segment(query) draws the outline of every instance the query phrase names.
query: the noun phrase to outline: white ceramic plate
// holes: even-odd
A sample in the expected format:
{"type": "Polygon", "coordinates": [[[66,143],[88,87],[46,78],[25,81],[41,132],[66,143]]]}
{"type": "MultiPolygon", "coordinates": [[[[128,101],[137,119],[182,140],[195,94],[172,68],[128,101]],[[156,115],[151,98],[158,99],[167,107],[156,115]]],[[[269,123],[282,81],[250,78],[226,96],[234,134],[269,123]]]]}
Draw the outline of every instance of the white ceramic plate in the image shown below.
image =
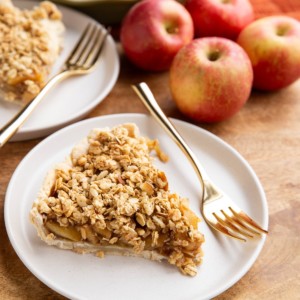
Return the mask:
{"type": "MultiPolygon", "coordinates": [[[[65,80],[53,89],[46,97],[16,134],[12,140],[17,141],[35,138],[45,136],[66,125],[82,118],[87,114],[106,97],[113,87],[117,79],[119,72],[119,58],[115,43],[112,37],[108,36],[105,46],[101,55],[100,61],[96,68],[91,74],[70,78],[65,80]]],[[[64,40],[64,47],[62,52],[54,66],[50,77],[59,71],[64,62],[75,45],[87,24],[93,20],[85,15],[64,7],[59,6],[63,16],[63,21],[66,28],[64,40]]],[[[0,128],[15,115],[20,110],[20,106],[2,101],[0,101],[0,128]]],[[[14,1],[14,5],[21,8],[30,8],[38,4],[32,1],[14,1]]]]}
{"type": "MultiPolygon", "coordinates": [[[[182,300],[187,299],[209,299],[219,294],[237,282],[250,268],[259,254],[266,237],[245,243],[230,239],[213,231],[202,221],[198,228],[205,234],[206,240],[204,247],[205,256],[197,276],[193,278],[182,275],[176,268],[165,263],[159,263],[138,258],[107,256],[102,260],[90,254],[82,255],[48,246],[39,239],[33,226],[28,222],[28,214],[46,173],[54,164],[63,160],[68,154],[73,146],[85,136],[92,128],[112,126],[127,122],[135,122],[139,127],[143,135],[159,139],[163,150],[169,155],[170,160],[166,165],[155,160],[155,164],[166,172],[170,185],[170,189],[189,198],[193,210],[200,212],[198,199],[200,192],[198,180],[187,160],[178,148],[151,117],[139,114],[121,114],[95,118],[82,121],[60,130],[44,140],[25,157],[16,170],[9,184],[5,201],[5,218],[6,228],[11,242],[18,255],[31,272],[47,285],[58,292],[72,299],[162,299],[182,300]]],[[[264,227],[268,228],[268,209],[263,189],[257,177],[247,162],[230,146],[214,135],[196,126],[173,119],[175,125],[191,147],[213,180],[231,196],[238,204],[264,227]]]]}

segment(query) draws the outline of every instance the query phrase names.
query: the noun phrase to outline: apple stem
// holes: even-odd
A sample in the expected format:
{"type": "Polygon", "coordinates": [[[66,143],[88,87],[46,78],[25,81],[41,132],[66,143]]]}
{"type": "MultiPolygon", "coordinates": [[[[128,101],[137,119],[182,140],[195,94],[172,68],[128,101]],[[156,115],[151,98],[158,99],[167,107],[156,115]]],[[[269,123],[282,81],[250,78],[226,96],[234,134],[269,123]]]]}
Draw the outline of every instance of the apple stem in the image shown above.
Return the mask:
{"type": "Polygon", "coordinates": [[[167,33],[171,34],[175,34],[178,33],[178,27],[173,25],[174,24],[169,24],[165,26],[165,28],[167,32],[167,33]]]}
{"type": "Polygon", "coordinates": [[[282,25],[277,28],[277,32],[276,32],[278,36],[282,36],[286,35],[286,34],[289,30],[288,26],[284,25],[282,25]]]}
{"type": "Polygon", "coordinates": [[[216,50],[214,51],[212,51],[208,53],[208,59],[213,62],[214,61],[218,60],[220,56],[220,51],[216,50]]]}

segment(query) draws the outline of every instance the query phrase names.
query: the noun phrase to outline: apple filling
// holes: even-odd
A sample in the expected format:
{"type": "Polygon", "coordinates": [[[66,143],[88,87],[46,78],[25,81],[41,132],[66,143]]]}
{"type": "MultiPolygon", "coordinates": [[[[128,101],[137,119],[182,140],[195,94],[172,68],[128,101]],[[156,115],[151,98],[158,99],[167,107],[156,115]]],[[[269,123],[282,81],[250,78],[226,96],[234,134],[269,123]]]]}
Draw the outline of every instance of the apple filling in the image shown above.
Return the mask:
{"type": "Polygon", "coordinates": [[[189,207],[187,199],[180,197],[176,194],[169,191],[167,179],[165,173],[157,169],[152,163],[151,151],[155,150],[161,160],[166,161],[167,157],[160,149],[157,141],[153,141],[139,136],[137,127],[132,124],[126,124],[115,127],[111,130],[93,130],[86,141],[72,151],[70,164],[55,168],[54,176],[47,192],[43,192],[33,206],[30,217],[37,227],[36,216],[40,214],[45,233],[44,240],[53,245],[55,240],[73,242],[72,249],[78,252],[97,252],[113,247],[125,249],[137,256],[141,256],[145,253],[154,253],[161,259],[167,259],[169,263],[175,265],[185,274],[192,276],[196,275],[198,266],[202,260],[202,253],[201,246],[204,241],[203,235],[197,230],[199,219],[189,207]],[[79,245],[92,245],[95,250],[91,251],[84,251],[79,245]]]}

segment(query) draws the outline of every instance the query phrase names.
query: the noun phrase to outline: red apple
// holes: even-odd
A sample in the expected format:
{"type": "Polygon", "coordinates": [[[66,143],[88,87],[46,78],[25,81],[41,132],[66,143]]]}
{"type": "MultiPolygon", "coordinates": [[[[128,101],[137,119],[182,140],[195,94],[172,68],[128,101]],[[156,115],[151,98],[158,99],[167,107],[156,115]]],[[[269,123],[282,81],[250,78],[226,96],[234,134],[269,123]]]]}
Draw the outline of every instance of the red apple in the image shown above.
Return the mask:
{"type": "Polygon", "coordinates": [[[125,17],[122,24],[120,36],[121,42],[125,53],[129,59],[137,66],[145,70],[160,71],[169,69],[171,63],[174,57],[180,48],[188,43],[192,40],[194,33],[193,23],[191,17],[183,5],[173,0],[143,0],[133,6],[125,17]]]}
{"type": "Polygon", "coordinates": [[[262,90],[271,91],[283,88],[295,81],[300,77],[300,22],[290,17],[284,16],[273,16],[260,19],[247,26],[240,34],[237,41],[242,48],[246,51],[252,63],[254,74],[254,80],[253,87],[262,90]]]}
{"type": "Polygon", "coordinates": [[[214,37],[196,39],[181,49],[175,57],[170,69],[170,88],[173,99],[182,113],[195,121],[210,122],[222,121],[232,116],[238,112],[248,99],[251,91],[253,77],[253,73],[250,60],[244,50],[237,44],[229,39],[214,37]]]}
{"type": "Polygon", "coordinates": [[[185,6],[190,13],[193,19],[196,37],[214,36],[223,37],[235,40],[242,29],[254,20],[254,15],[252,6],[248,0],[187,0],[185,6]]]}

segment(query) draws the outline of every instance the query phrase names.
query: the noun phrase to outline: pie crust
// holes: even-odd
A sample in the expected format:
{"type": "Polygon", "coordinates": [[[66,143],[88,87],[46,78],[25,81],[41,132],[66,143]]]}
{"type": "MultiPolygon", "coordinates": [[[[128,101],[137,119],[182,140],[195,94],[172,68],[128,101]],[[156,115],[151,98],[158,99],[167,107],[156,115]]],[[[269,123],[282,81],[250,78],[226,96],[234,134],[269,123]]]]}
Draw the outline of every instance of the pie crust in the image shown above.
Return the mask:
{"type": "Polygon", "coordinates": [[[31,10],[21,10],[13,5],[10,0],[0,0],[0,98],[8,101],[22,104],[26,103],[32,99],[38,94],[45,83],[53,65],[58,58],[62,45],[62,34],[64,30],[64,26],[62,22],[62,15],[53,3],[46,1],[40,3],[31,10]]]}
{"type": "Polygon", "coordinates": [[[203,255],[201,247],[205,237],[197,230],[199,219],[189,207],[188,200],[170,192],[166,175],[155,167],[153,163],[154,157],[149,155],[153,149],[162,161],[167,161],[167,156],[161,151],[157,140],[153,140],[140,136],[138,128],[135,124],[123,124],[110,129],[93,129],[86,138],[73,148],[71,153],[65,161],[59,164],[49,172],[30,212],[30,218],[42,240],[49,245],[53,245],[63,249],[70,249],[80,253],[94,253],[101,258],[105,253],[118,255],[138,256],[159,261],[165,259],[171,264],[175,265],[186,275],[195,276],[197,272],[197,266],[201,264],[203,255]]]}

